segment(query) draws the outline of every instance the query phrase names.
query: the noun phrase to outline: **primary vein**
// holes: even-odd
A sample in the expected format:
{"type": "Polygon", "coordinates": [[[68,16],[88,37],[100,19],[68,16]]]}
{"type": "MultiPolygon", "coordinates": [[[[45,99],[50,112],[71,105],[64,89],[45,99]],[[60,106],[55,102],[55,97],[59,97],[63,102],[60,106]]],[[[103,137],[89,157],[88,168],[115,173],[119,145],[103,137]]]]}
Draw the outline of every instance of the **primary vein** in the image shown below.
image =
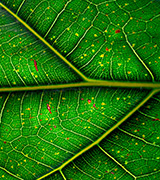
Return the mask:
{"type": "Polygon", "coordinates": [[[48,85],[37,86],[33,86],[17,87],[6,87],[0,88],[0,92],[7,92],[24,91],[31,91],[53,89],[69,88],[84,87],[112,87],[129,88],[138,88],[143,89],[141,88],[148,89],[155,89],[160,90],[160,83],[154,83],[136,82],[128,82],[112,81],[94,80],[89,80],[89,82],[81,82],[66,84],[48,85]]]}

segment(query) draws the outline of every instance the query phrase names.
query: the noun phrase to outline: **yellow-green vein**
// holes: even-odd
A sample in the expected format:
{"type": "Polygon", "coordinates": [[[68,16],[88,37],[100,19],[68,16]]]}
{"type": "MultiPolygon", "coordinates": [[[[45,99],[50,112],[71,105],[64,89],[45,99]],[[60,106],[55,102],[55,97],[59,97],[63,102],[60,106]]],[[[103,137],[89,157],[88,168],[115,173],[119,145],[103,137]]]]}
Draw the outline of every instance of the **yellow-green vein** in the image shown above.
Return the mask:
{"type": "Polygon", "coordinates": [[[86,147],[76,154],[71,158],[69,159],[60,166],[52,171],[37,179],[38,180],[40,180],[44,178],[57,171],[60,171],[61,170],[67,165],[75,159],[90,149],[94,146],[99,144],[104,138],[114,130],[120,125],[127,119],[142,106],[156,93],[160,91],[156,89],[154,90],[152,90],[137,106],[125,116],[116,124],[111,128],[107,131],[100,137],[94,142],[90,144],[90,145],[86,147]]]}
{"type": "Polygon", "coordinates": [[[129,174],[136,179],[136,177],[129,171],[121,164],[108,153],[99,145],[97,145],[102,152],[104,153],[110,158],[123,169],[129,174]]]}
{"type": "Polygon", "coordinates": [[[112,87],[129,88],[140,88],[151,89],[155,89],[160,90],[160,83],[147,83],[131,82],[127,82],[109,81],[92,81],[88,82],[81,82],[66,84],[48,85],[40,86],[16,87],[6,87],[0,88],[0,92],[6,92],[23,91],[31,91],[53,89],[69,88],[80,87],[112,87]]]}
{"type": "Polygon", "coordinates": [[[0,169],[1,169],[12,176],[18,179],[23,180],[23,179],[15,175],[4,168],[2,167],[0,167],[0,169]]]}

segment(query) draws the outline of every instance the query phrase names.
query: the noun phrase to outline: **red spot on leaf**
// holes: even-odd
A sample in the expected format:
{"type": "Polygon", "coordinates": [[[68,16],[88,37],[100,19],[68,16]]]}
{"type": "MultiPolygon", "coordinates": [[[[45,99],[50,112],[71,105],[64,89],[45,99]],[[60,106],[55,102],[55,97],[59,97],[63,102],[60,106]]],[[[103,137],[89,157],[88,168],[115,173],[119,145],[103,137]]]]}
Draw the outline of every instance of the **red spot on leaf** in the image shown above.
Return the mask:
{"type": "Polygon", "coordinates": [[[110,51],[109,50],[106,46],[106,51],[110,51]]]}
{"type": "Polygon", "coordinates": [[[47,106],[48,111],[49,109],[50,114],[53,114],[51,113],[51,109],[48,103],[47,106]]]}
{"type": "Polygon", "coordinates": [[[116,33],[120,33],[120,30],[119,29],[114,32],[116,33]]]}
{"type": "Polygon", "coordinates": [[[3,142],[6,144],[6,141],[3,142]]]}
{"type": "Polygon", "coordinates": [[[155,119],[151,120],[153,121],[159,121],[159,119],[157,118],[155,119]]]}
{"type": "Polygon", "coordinates": [[[91,100],[89,98],[88,101],[89,105],[91,102],[91,100]]]}
{"type": "Polygon", "coordinates": [[[34,60],[34,64],[36,71],[38,71],[37,64],[36,60],[34,60]]]}

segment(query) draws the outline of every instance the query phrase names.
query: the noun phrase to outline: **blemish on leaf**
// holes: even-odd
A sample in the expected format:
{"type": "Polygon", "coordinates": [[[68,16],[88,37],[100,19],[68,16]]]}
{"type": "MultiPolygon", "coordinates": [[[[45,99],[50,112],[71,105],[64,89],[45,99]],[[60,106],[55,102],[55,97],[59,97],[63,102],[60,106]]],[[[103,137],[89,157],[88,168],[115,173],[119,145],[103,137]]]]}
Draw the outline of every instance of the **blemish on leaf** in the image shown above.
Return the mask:
{"type": "Polygon", "coordinates": [[[91,102],[91,100],[89,98],[88,101],[89,105],[91,102]]]}
{"type": "Polygon", "coordinates": [[[119,29],[114,32],[116,33],[120,33],[120,30],[119,29]]]}

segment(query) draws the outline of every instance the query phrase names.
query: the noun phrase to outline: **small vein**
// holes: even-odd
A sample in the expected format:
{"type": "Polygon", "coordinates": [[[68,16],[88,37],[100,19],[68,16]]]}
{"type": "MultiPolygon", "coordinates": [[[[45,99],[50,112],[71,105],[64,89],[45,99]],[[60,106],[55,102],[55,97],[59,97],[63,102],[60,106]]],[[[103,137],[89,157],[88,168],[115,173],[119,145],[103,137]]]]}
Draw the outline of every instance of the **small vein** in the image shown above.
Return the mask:
{"type": "Polygon", "coordinates": [[[18,13],[25,2],[27,0],[23,0],[18,9],[16,13],[17,15],[18,13]]]}
{"type": "Polygon", "coordinates": [[[1,124],[2,115],[7,102],[9,98],[11,93],[9,93],[4,103],[3,104],[0,114],[0,122],[1,124]]]}
{"type": "Polygon", "coordinates": [[[122,28],[122,31],[125,37],[127,43],[135,55],[145,68],[149,73],[151,77],[153,82],[155,81],[154,78],[153,74],[152,73],[145,63],[143,61],[141,58],[134,49],[131,45],[128,40],[128,38],[124,30],[124,29],[130,20],[130,18],[122,28]]]}
{"type": "Polygon", "coordinates": [[[129,174],[136,179],[136,176],[135,176],[121,164],[114,158],[108,153],[99,145],[97,145],[101,151],[105,154],[110,158],[117,164],[122,168],[129,174]]]}
{"type": "Polygon", "coordinates": [[[128,134],[128,135],[140,140],[146,143],[147,144],[152,145],[150,146],[160,147],[160,146],[147,141],[139,137],[128,132],[118,127],[119,130],[126,134],[128,134]]]}
{"type": "Polygon", "coordinates": [[[65,176],[62,171],[63,170],[59,170],[59,171],[62,176],[64,180],[67,180],[65,176]]]}
{"type": "Polygon", "coordinates": [[[4,168],[2,167],[0,167],[0,169],[1,169],[12,176],[18,179],[23,180],[23,179],[10,172],[4,168]]]}

